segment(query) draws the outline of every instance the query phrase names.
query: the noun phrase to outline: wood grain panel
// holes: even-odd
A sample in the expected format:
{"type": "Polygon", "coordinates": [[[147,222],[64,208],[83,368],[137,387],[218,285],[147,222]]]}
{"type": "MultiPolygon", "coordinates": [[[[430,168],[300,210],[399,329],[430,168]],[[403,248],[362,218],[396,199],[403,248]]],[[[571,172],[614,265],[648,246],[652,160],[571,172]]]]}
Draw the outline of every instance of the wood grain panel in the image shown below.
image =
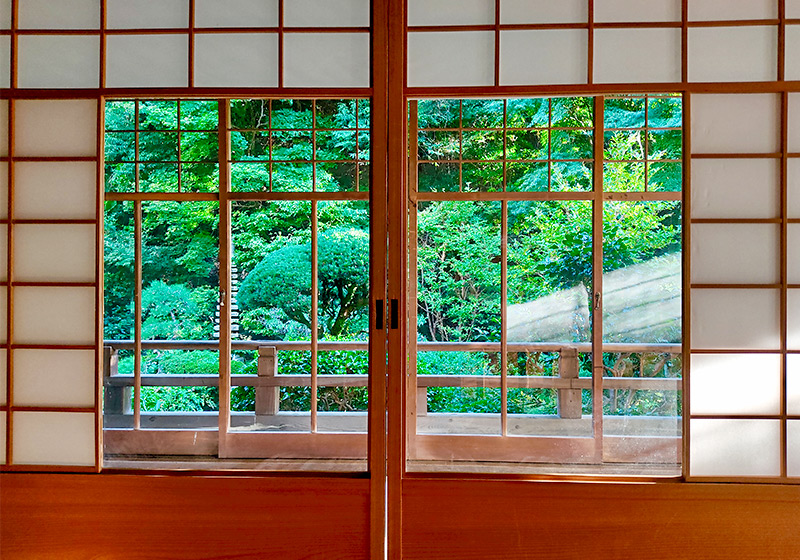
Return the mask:
{"type": "Polygon", "coordinates": [[[13,473],[0,475],[0,559],[11,560],[57,558],[61,560],[80,559],[172,560],[231,559],[243,560],[292,559],[356,560],[368,558],[369,483],[367,479],[288,477],[97,475],[54,475],[13,473]]]}
{"type": "Polygon", "coordinates": [[[457,481],[420,479],[403,481],[403,560],[443,560],[626,559],[671,560],[675,559],[730,560],[795,560],[800,557],[800,541],[797,530],[800,513],[800,487],[768,485],[650,484],[574,483],[509,481],[457,481]]]}

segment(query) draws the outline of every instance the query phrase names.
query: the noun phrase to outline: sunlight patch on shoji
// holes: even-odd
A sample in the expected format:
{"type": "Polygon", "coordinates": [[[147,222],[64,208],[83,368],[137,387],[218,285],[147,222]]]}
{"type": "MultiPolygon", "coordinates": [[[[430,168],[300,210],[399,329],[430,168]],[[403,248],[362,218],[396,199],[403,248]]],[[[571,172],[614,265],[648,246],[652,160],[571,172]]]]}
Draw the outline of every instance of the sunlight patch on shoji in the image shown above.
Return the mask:
{"type": "Polygon", "coordinates": [[[778,34],[776,26],[733,26],[729,27],[694,27],[689,29],[688,44],[688,77],[691,82],[733,82],[774,81],[777,77],[777,56],[778,34]]]}
{"type": "Polygon", "coordinates": [[[780,209],[779,176],[779,165],[777,160],[769,159],[694,159],[691,166],[691,205],[693,218],[743,218],[766,219],[778,218],[780,209]]]}
{"type": "Polygon", "coordinates": [[[775,224],[717,224],[699,223],[692,226],[691,245],[691,280],[693,284],[773,284],[779,281],[779,227],[775,224]]]}
{"type": "Polygon", "coordinates": [[[95,462],[95,443],[94,439],[95,417],[90,413],[54,412],[15,412],[13,420],[12,447],[15,464],[40,465],[67,465],[92,466],[95,462]]]}
{"type": "Polygon", "coordinates": [[[278,27],[278,0],[195,0],[195,26],[202,27],[278,27]]]}
{"type": "Polygon", "coordinates": [[[500,24],[507,24],[569,23],[586,23],[588,19],[588,0],[561,0],[557,2],[550,0],[501,0],[500,7],[500,24]]]}
{"type": "Polygon", "coordinates": [[[681,20],[681,0],[650,0],[646,2],[639,0],[595,0],[594,7],[594,18],[596,22],[672,22],[681,20]]]}
{"type": "Polygon", "coordinates": [[[710,476],[780,476],[780,420],[748,419],[692,419],[690,423],[691,436],[690,445],[690,474],[697,477],[710,476]]]}
{"type": "Polygon", "coordinates": [[[284,38],[284,86],[289,87],[369,87],[370,37],[368,33],[285,33],[284,38]]]}
{"type": "MultiPolygon", "coordinates": [[[[492,85],[494,77],[494,33],[487,31],[457,32],[412,32],[408,34],[408,85],[412,87],[439,86],[469,86],[492,85]]],[[[539,55],[547,57],[547,52],[539,55]]]]}
{"type": "Polygon", "coordinates": [[[587,83],[588,54],[587,45],[588,31],[580,29],[545,29],[543,30],[514,30],[502,31],[500,35],[500,85],[527,85],[587,83]]]}
{"type": "Polygon", "coordinates": [[[291,0],[284,3],[284,25],[288,27],[366,27],[370,25],[370,0],[291,0]]]}
{"type": "Polygon", "coordinates": [[[184,87],[188,85],[188,34],[136,34],[134,35],[109,35],[106,41],[106,86],[111,87],[184,87]]]}
{"type": "Polygon", "coordinates": [[[776,415],[780,413],[781,358],[780,354],[694,354],[691,360],[691,379],[690,390],[692,398],[692,413],[696,415],[729,414],[768,415],[776,415]]]}
{"type": "Polygon", "coordinates": [[[24,88],[93,88],[99,85],[100,38],[96,36],[50,35],[23,35],[18,38],[18,86],[24,88]]]}
{"type": "Polygon", "coordinates": [[[726,0],[689,0],[688,15],[690,21],[739,20],[775,19],[778,17],[776,0],[748,0],[743,2],[726,0]]]}
{"type": "MultiPolygon", "coordinates": [[[[445,25],[472,25],[493,24],[495,17],[495,0],[408,0],[408,26],[445,25]]],[[[503,7],[501,3],[501,12],[503,7]]]]}
{"type": "Polygon", "coordinates": [[[681,81],[681,33],[679,29],[599,29],[595,31],[594,60],[595,83],[677,82],[681,81]]]}
{"type": "Polygon", "coordinates": [[[17,406],[52,406],[93,407],[95,396],[95,352],[87,350],[16,349],[14,353],[14,401],[17,406]]]}
{"type": "Polygon", "coordinates": [[[100,25],[100,2],[96,0],[59,0],[55,2],[51,0],[18,0],[18,8],[19,12],[18,27],[22,29],[98,29],[100,25]]]}
{"type": "Polygon", "coordinates": [[[789,354],[787,357],[787,414],[795,416],[800,416],[800,354],[789,354]]]}
{"type": "Polygon", "coordinates": [[[240,33],[232,34],[215,33],[211,34],[196,34],[195,39],[195,55],[194,84],[199,87],[276,87],[278,83],[278,35],[274,33],[240,33]]]}
{"type": "Polygon", "coordinates": [[[152,28],[177,28],[188,27],[189,21],[189,2],[185,0],[107,0],[107,26],[111,29],[125,28],[129,29],[152,28]]]}

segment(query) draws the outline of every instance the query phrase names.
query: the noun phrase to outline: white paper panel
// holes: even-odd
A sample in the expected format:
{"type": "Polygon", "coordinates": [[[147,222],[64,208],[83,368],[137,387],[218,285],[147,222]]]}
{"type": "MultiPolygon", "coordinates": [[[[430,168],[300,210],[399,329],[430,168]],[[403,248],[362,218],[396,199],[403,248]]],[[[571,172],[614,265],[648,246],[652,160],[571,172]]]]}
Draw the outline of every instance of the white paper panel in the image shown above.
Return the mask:
{"type": "Polygon", "coordinates": [[[12,439],[14,463],[25,465],[60,465],[93,466],[95,461],[95,414],[83,413],[51,412],[15,412],[12,439]]]}
{"type": "Polygon", "coordinates": [[[785,78],[788,80],[800,80],[800,25],[787,25],[785,39],[785,78]]]}
{"type": "Polygon", "coordinates": [[[291,0],[284,3],[284,25],[291,27],[366,27],[370,25],[370,0],[291,0]]]}
{"type": "Polygon", "coordinates": [[[21,219],[94,219],[96,215],[97,177],[96,165],[91,162],[18,162],[15,166],[15,217],[21,219]]]}
{"type": "Polygon", "coordinates": [[[15,147],[17,156],[95,156],[97,151],[97,100],[20,100],[15,103],[15,147]]]}
{"type": "Polygon", "coordinates": [[[94,344],[95,327],[94,308],[95,310],[94,287],[20,287],[15,288],[15,312],[14,321],[16,342],[23,344],[94,344]]]}
{"type": "Polygon", "coordinates": [[[800,93],[788,93],[788,148],[789,152],[800,153],[800,93]]]}
{"type": "Polygon", "coordinates": [[[14,401],[17,405],[32,406],[93,407],[95,400],[95,352],[87,350],[45,350],[19,349],[14,351],[14,401]]]}
{"type": "Polygon", "coordinates": [[[7,219],[8,217],[8,162],[0,162],[0,219],[7,219]]]}
{"type": "Polygon", "coordinates": [[[787,338],[787,347],[791,350],[800,350],[800,289],[789,289],[787,292],[787,325],[788,329],[787,338]]]}
{"type": "Polygon", "coordinates": [[[107,87],[186,87],[188,83],[188,36],[180,34],[164,34],[162,35],[119,35],[107,37],[106,83],[107,87]]]}
{"type": "Polygon", "coordinates": [[[691,359],[690,398],[691,415],[711,414],[766,415],[780,414],[781,358],[780,354],[694,354],[691,359]]]}
{"type": "Polygon", "coordinates": [[[777,6],[778,0],[748,0],[744,1],[718,0],[689,0],[689,19],[694,21],[725,20],[770,19],[777,19],[777,6]]]}
{"type": "Polygon", "coordinates": [[[11,37],[9,36],[0,36],[0,88],[6,88],[10,87],[11,37]]]}
{"type": "Polygon", "coordinates": [[[186,28],[189,24],[189,0],[107,0],[107,26],[112,29],[119,28],[137,29],[142,28],[186,28]]]}
{"type": "Polygon", "coordinates": [[[19,0],[18,5],[19,15],[18,26],[22,29],[98,29],[100,25],[100,2],[96,0],[19,0]]]}
{"type": "Polygon", "coordinates": [[[11,29],[11,11],[12,0],[0,0],[0,29],[11,29]]]}
{"type": "Polygon", "coordinates": [[[594,9],[594,18],[596,22],[641,22],[664,21],[681,21],[681,0],[649,0],[645,2],[638,0],[595,0],[594,9]]]}
{"type": "Polygon", "coordinates": [[[752,349],[775,350],[780,347],[779,328],[779,296],[777,290],[761,289],[693,289],[691,295],[692,308],[691,315],[691,348],[696,349],[752,349]]]}
{"type": "Polygon", "coordinates": [[[779,253],[780,245],[778,224],[693,224],[691,239],[691,283],[708,284],[770,284],[779,282],[779,253]]]}
{"type": "Polygon", "coordinates": [[[438,86],[467,86],[490,85],[494,82],[494,32],[471,31],[467,32],[421,32],[408,34],[408,86],[413,87],[438,86]]]}
{"type": "Polygon", "coordinates": [[[787,209],[789,218],[800,218],[800,158],[789,158],[787,164],[787,177],[788,183],[787,187],[788,191],[787,196],[787,209]]]}
{"type": "Polygon", "coordinates": [[[4,343],[7,342],[7,290],[5,286],[0,286],[0,343],[4,343]]]}
{"type": "Polygon", "coordinates": [[[97,88],[99,83],[100,39],[96,36],[48,35],[23,35],[18,38],[19,51],[18,86],[22,88],[97,88]]]}
{"type": "Polygon", "coordinates": [[[7,352],[6,348],[0,348],[0,405],[5,405],[7,402],[6,395],[7,397],[7,352]]]}
{"type": "Polygon", "coordinates": [[[693,153],[768,153],[778,151],[779,145],[780,115],[780,99],[778,95],[770,94],[711,94],[707,95],[691,95],[692,145],[693,153]]]}
{"type": "Polygon", "coordinates": [[[588,19],[588,0],[561,0],[557,2],[550,0],[501,0],[500,13],[500,20],[502,24],[551,23],[586,23],[588,19]]]}
{"type": "Polygon", "coordinates": [[[796,223],[788,224],[788,242],[787,249],[788,283],[793,284],[800,284],[800,224],[796,223]]]}
{"type": "Polygon", "coordinates": [[[787,18],[800,18],[800,0],[785,0],[785,13],[787,18]]]}
{"type": "Polygon", "coordinates": [[[789,420],[787,423],[787,475],[791,477],[796,477],[800,476],[800,420],[789,420]]]}
{"type": "Polygon", "coordinates": [[[7,259],[8,251],[7,253],[8,245],[8,226],[1,223],[0,228],[0,281],[7,281],[7,259]]]}
{"type": "Polygon", "coordinates": [[[595,82],[602,83],[681,82],[681,29],[597,29],[595,33],[595,44],[594,53],[595,59],[594,70],[595,82]]]}
{"type": "Polygon", "coordinates": [[[0,100],[0,156],[8,156],[8,151],[9,147],[8,140],[8,100],[0,100]]]}
{"type": "Polygon", "coordinates": [[[0,412],[0,463],[5,463],[6,459],[6,412],[0,412]]]}
{"type": "Polygon", "coordinates": [[[790,415],[800,415],[800,354],[787,354],[787,413],[790,415]]]}
{"type": "MultiPolygon", "coordinates": [[[[469,25],[494,24],[495,18],[495,0],[408,0],[408,26],[441,25],[469,25]]],[[[291,2],[286,6],[291,6],[291,2]]]]}
{"type": "Polygon", "coordinates": [[[688,76],[690,82],[722,82],[773,81],[777,79],[777,26],[738,26],[729,27],[690,28],[688,40],[688,76]]]}
{"type": "Polygon", "coordinates": [[[776,218],[779,214],[779,169],[778,160],[764,159],[693,159],[691,167],[692,218],[776,218]]]}
{"type": "Polygon", "coordinates": [[[690,475],[697,476],[778,476],[780,472],[780,422],[776,420],[739,420],[693,419],[690,425],[691,432],[690,447],[690,475]]]}
{"type": "Polygon", "coordinates": [[[95,280],[95,243],[96,229],[94,225],[36,225],[20,224],[15,227],[15,262],[14,275],[16,280],[25,281],[60,282],[70,281],[91,282],[95,280]]]}
{"type": "Polygon", "coordinates": [[[549,30],[514,30],[501,32],[500,47],[500,85],[582,84],[587,82],[588,55],[587,42],[587,30],[557,29],[549,30]]]}
{"type": "Polygon", "coordinates": [[[370,35],[366,33],[285,33],[284,38],[284,86],[289,87],[368,87],[370,83],[370,35]]]}
{"type": "Polygon", "coordinates": [[[195,27],[278,27],[278,0],[195,0],[195,27]]]}
{"type": "Polygon", "coordinates": [[[236,34],[196,34],[195,39],[195,87],[278,87],[278,37],[277,33],[263,34],[240,33],[236,34]]]}

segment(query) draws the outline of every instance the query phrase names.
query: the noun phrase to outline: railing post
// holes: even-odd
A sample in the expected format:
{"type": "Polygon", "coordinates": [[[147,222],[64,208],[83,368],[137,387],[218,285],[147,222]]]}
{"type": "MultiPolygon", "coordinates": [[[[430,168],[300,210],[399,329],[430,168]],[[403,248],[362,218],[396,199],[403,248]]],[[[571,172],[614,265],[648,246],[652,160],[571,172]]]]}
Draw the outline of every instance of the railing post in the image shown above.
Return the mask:
{"type": "Polygon", "coordinates": [[[258,348],[258,364],[257,371],[259,379],[262,382],[255,389],[255,415],[274,415],[278,413],[280,400],[280,387],[264,381],[267,380],[274,382],[277,370],[276,348],[273,346],[263,346],[258,348]]]}
{"type": "MultiPolygon", "coordinates": [[[[104,384],[104,414],[132,414],[132,387],[121,387],[104,384]]],[[[109,346],[104,346],[104,368],[103,372],[104,378],[114,377],[118,375],[118,363],[119,359],[117,350],[109,346]]]]}
{"type": "Polygon", "coordinates": [[[416,412],[417,416],[427,416],[427,387],[423,386],[418,386],[416,392],[416,412]]]}
{"type": "MultiPolygon", "coordinates": [[[[582,402],[580,389],[558,389],[558,409],[559,417],[569,419],[578,419],[582,417],[582,402]]],[[[571,348],[567,347],[561,349],[559,357],[559,376],[564,379],[577,379],[579,372],[578,352],[576,348],[571,348]]]]}

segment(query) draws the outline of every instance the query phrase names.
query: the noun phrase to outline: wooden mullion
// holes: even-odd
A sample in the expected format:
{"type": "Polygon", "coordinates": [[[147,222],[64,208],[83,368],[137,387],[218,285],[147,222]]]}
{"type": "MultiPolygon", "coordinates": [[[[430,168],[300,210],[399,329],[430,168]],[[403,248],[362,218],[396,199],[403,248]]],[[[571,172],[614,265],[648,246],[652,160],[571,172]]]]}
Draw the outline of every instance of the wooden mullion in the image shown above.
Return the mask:
{"type": "Polygon", "coordinates": [[[232,287],[231,276],[232,260],[231,205],[229,200],[231,167],[229,162],[230,146],[230,102],[226,99],[218,99],[218,148],[219,168],[218,185],[219,201],[218,205],[219,219],[218,237],[219,247],[219,303],[219,375],[218,408],[219,412],[218,423],[218,454],[220,458],[226,457],[229,445],[231,376],[231,317],[232,287]]]}
{"type": "Polygon", "coordinates": [[[592,399],[593,437],[595,441],[595,462],[602,462],[603,454],[603,291],[603,220],[604,200],[603,196],[604,184],[603,178],[604,172],[603,158],[604,154],[604,98],[598,95],[594,101],[594,147],[595,165],[593,179],[594,195],[592,215],[592,273],[593,277],[592,320],[592,399]]]}
{"type": "Polygon", "coordinates": [[[313,433],[317,432],[318,380],[318,361],[319,357],[318,342],[318,333],[319,323],[318,311],[319,283],[318,279],[319,269],[318,254],[319,248],[318,203],[315,199],[311,204],[311,308],[310,312],[311,334],[311,372],[310,395],[310,431],[313,433]]]}
{"type": "MultiPolygon", "coordinates": [[[[780,475],[785,479],[788,475],[788,384],[788,358],[787,353],[789,332],[788,327],[788,265],[789,251],[788,232],[789,226],[787,221],[789,212],[788,199],[788,159],[789,95],[787,91],[781,95],[780,116],[780,148],[782,155],[780,162],[780,214],[781,218],[779,250],[780,268],[780,347],[781,354],[780,377],[780,475]]],[[[780,0],[781,21],[783,21],[784,0],[780,0]]],[[[781,38],[784,36],[784,26],[781,25],[781,38]]],[[[779,68],[782,72],[783,65],[779,68]]]]}

